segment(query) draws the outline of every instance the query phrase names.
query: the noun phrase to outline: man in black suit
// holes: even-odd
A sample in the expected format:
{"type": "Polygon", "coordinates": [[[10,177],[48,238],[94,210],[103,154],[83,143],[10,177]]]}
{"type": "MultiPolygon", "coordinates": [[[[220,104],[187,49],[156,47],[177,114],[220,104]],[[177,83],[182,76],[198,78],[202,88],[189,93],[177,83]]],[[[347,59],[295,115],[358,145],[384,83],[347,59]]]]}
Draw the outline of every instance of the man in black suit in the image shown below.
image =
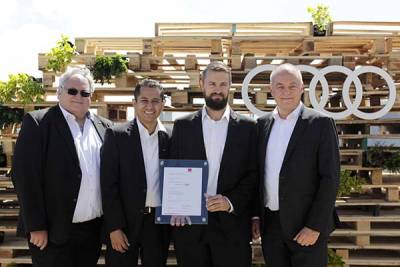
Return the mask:
{"type": "Polygon", "coordinates": [[[28,237],[33,266],[58,266],[96,266],[101,247],[100,236],[102,215],[100,181],[100,150],[105,131],[111,122],[89,112],[90,98],[94,90],[94,83],[88,69],[73,68],[62,75],[57,93],[59,100],[59,104],[50,108],[31,112],[24,117],[21,130],[16,144],[12,172],[13,181],[17,192],[20,205],[20,217],[18,229],[18,235],[28,237]]]}
{"type": "Polygon", "coordinates": [[[233,112],[227,104],[231,81],[231,73],[229,68],[221,62],[211,62],[202,73],[201,84],[206,104],[201,110],[175,121],[171,142],[171,149],[170,158],[181,159],[208,160],[209,170],[207,192],[208,225],[188,225],[188,222],[181,217],[174,218],[171,223],[176,226],[174,230],[174,243],[179,267],[199,267],[218,266],[243,267],[250,266],[251,260],[250,242],[251,238],[250,211],[250,203],[256,191],[257,178],[256,155],[256,126],[254,120],[233,112]]]}
{"type": "Polygon", "coordinates": [[[158,119],[164,107],[164,96],[163,89],[156,80],[146,79],[136,86],[134,93],[135,98],[133,102],[136,117],[133,121],[111,128],[107,130],[101,154],[101,182],[106,233],[108,239],[107,243],[106,262],[107,266],[113,266],[124,267],[137,266],[139,255],[141,259],[141,266],[150,267],[160,267],[165,266],[168,252],[169,242],[168,225],[161,225],[155,224],[155,207],[161,206],[161,200],[159,174],[159,159],[166,159],[168,155],[169,137],[164,127],[158,119]]]}
{"type": "MultiPolygon", "coordinates": [[[[327,267],[327,242],[329,234],[333,231],[337,216],[334,207],[339,182],[340,162],[337,135],[334,120],[304,106],[300,101],[303,90],[303,85],[301,73],[296,67],[290,64],[283,64],[271,73],[271,92],[277,104],[275,110],[258,119],[259,147],[260,199],[261,233],[263,253],[268,266],[291,267],[327,267]]],[[[257,239],[260,235],[260,220],[254,217],[253,224],[253,238],[257,239]]]]}

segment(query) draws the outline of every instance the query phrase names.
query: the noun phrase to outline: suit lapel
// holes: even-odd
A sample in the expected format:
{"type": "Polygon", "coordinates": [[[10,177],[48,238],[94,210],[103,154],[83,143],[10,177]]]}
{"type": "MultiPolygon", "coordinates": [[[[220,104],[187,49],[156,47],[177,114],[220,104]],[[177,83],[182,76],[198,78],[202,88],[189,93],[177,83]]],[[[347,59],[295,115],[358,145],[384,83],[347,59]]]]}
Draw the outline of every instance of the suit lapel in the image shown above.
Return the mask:
{"type": "Polygon", "coordinates": [[[59,132],[59,133],[63,138],[66,144],[69,151],[73,158],[77,163],[79,166],[79,159],[77,154],[76,149],[71,131],[67,122],[59,106],[57,105],[54,110],[54,112],[56,123],[56,127],[59,132]]]}
{"type": "Polygon", "coordinates": [[[205,147],[204,143],[204,139],[202,125],[202,110],[200,110],[194,115],[193,120],[193,127],[192,136],[190,137],[193,142],[197,142],[194,144],[194,148],[198,148],[199,154],[199,159],[207,159],[205,147]]]}
{"type": "Polygon", "coordinates": [[[104,137],[106,129],[102,123],[97,116],[93,115],[91,119],[90,119],[96,130],[102,142],[104,141],[104,137]]]}
{"type": "Polygon", "coordinates": [[[138,125],[136,119],[134,119],[126,130],[127,133],[129,137],[128,142],[126,148],[128,152],[125,156],[129,156],[130,157],[132,162],[132,166],[140,166],[140,171],[146,182],[146,177],[144,161],[143,153],[140,136],[138,125]],[[139,164],[135,164],[135,163],[138,159],[139,160],[139,164]]]}
{"type": "Polygon", "coordinates": [[[297,121],[290,139],[285,155],[282,166],[282,169],[284,165],[288,160],[300,138],[302,137],[303,133],[306,128],[307,124],[306,115],[304,112],[304,106],[303,106],[300,112],[299,117],[297,121]]]}
{"type": "Polygon", "coordinates": [[[259,149],[260,161],[260,173],[263,178],[264,176],[265,163],[266,155],[266,151],[271,130],[274,123],[274,120],[272,116],[272,113],[269,113],[265,121],[264,127],[263,128],[260,134],[260,136],[262,136],[260,143],[259,149]]]}
{"type": "Polygon", "coordinates": [[[231,109],[230,114],[230,119],[228,124],[227,135],[224,148],[219,170],[218,181],[217,192],[219,191],[218,189],[221,188],[223,180],[221,179],[223,171],[227,164],[227,158],[232,155],[231,149],[236,145],[236,144],[232,141],[240,139],[240,133],[234,129],[236,127],[238,122],[238,118],[237,114],[233,111],[231,109]]]}
{"type": "Polygon", "coordinates": [[[158,134],[159,152],[159,159],[166,159],[168,156],[168,134],[163,131],[159,131],[158,134]]]}

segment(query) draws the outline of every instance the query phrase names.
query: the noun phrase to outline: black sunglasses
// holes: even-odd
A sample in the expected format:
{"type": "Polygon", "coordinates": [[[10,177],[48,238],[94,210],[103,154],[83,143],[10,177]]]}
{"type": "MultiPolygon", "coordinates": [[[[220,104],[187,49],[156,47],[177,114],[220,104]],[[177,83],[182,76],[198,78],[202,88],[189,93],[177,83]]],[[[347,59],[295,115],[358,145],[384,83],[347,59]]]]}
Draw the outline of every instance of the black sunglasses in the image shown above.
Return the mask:
{"type": "Polygon", "coordinates": [[[92,94],[90,92],[84,91],[79,91],[78,89],[74,88],[69,88],[68,90],[67,88],[67,92],[69,95],[73,95],[74,96],[78,94],[78,92],[80,93],[81,97],[88,97],[92,94]]]}

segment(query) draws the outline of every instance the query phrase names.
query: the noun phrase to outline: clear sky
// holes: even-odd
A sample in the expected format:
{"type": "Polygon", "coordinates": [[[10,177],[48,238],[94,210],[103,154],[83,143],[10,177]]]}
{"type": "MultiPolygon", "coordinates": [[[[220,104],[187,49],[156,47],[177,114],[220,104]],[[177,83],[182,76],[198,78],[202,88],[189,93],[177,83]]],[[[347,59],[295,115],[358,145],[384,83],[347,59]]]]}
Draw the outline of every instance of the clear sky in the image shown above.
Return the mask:
{"type": "Polygon", "coordinates": [[[37,70],[37,53],[42,52],[48,52],[62,34],[69,35],[72,41],[75,37],[87,37],[91,36],[102,37],[108,36],[141,37],[149,37],[154,36],[154,22],[258,22],[311,21],[310,15],[306,12],[307,6],[314,6],[318,3],[327,4],[330,8],[333,20],[376,21],[400,21],[400,0],[322,0],[318,1],[310,0],[228,0],[162,0],[158,1],[144,0],[70,0],[66,1],[54,0],[0,0],[0,80],[6,80],[9,73],[25,72],[39,77],[41,72],[37,70]]]}

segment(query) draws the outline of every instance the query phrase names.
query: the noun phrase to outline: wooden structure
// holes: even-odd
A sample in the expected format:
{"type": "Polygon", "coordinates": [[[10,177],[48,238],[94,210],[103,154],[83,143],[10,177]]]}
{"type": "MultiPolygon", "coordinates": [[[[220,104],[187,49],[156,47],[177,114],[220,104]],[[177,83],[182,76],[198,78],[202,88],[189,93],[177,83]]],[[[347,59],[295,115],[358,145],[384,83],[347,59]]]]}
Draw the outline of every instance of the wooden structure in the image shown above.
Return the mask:
{"type": "MultiPolygon", "coordinates": [[[[399,198],[400,174],[390,174],[380,168],[367,166],[365,160],[365,148],[363,144],[367,138],[400,140],[400,22],[333,22],[327,37],[312,37],[312,23],[156,23],[154,37],[138,38],[76,38],[75,43],[79,55],[74,56],[72,65],[93,67],[96,55],[112,55],[116,53],[125,55],[129,61],[129,71],[118,78],[112,79],[111,84],[98,85],[91,104],[97,113],[117,121],[124,121],[129,116],[134,84],[146,77],[158,79],[166,89],[169,100],[164,119],[167,124],[171,124],[176,114],[198,110],[203,104],[199,85],[200,73],[209,62],[216,60],[223,61],[231,67],[233,82],[230,92],[230,106],[241,113],[248,113],[241,98],[241,89],[243,80],[250,69],[263,64],[280,64],[284,62],[309,65],[320,68],[331,65],[339,65],[354,69],[362,65],[376,66],[388,72],[395,81],[397,92],[396,102],[389,115],[379,119],[367,121],[351,116],[345,119],[336,121],[340,140],[340,149],[342,168],[351,171],[368,182],[362,186],[362,193],[338,199],[336,205],[343,225],[331,235],[329,246],[344,258],[347,267],[360,266],[400,266],[400,203],[399,198]]],[[[7,175],[8,169],[0,169],[0,230],[6,234],[5,242],[0,245],[0,263],[5,264],[11,262],[25,263],[30,262],[25,241],[13,237],[17,218],[18,202],[10,179],[7,175]]],[[[360,110],[368,112],[380,110],[388,99],[388,87],[381,78],[371,74],[364,74],[359,76],[364,90],[360,110]]],[[[270,93],[269,79],[267,73],[258,75],[250,82],[249,93],[251,100],[260,110],[271,111],[275,105],[270,93]]],[[[38,54],[39,69],[43,71],[43,83],[49,101],[43,104],[24,107],[28,110],[53,105],[58,76],[47,70],[47,55],[38,54]]],[[[338,73],[326,75],[330,88],[330,97],[325,109],[335,112],[345,110],[341,93],[345,75],[338,73]]],[[[0,137],[11,164],[13,147],[18,131],[15,126],[13,130],[3,131],[0,137]]],[[[253,244],[253,263],[263,263],[259,244],[253,244]]],[[[312,77],[304,72],[305,91],[303,102],[310,107],[307,87],[312,77]]],[[[350,90],[350,96],[355,98],[354,84],[350,90]]],[[[169,263],[174,266],[175,262],[172,251],[169,263]]],[[[317,87],[317,95],[321,95],[321,88],[317,87]]],[[[102,257],[98,263],[105,263],[102,257]]]]}

